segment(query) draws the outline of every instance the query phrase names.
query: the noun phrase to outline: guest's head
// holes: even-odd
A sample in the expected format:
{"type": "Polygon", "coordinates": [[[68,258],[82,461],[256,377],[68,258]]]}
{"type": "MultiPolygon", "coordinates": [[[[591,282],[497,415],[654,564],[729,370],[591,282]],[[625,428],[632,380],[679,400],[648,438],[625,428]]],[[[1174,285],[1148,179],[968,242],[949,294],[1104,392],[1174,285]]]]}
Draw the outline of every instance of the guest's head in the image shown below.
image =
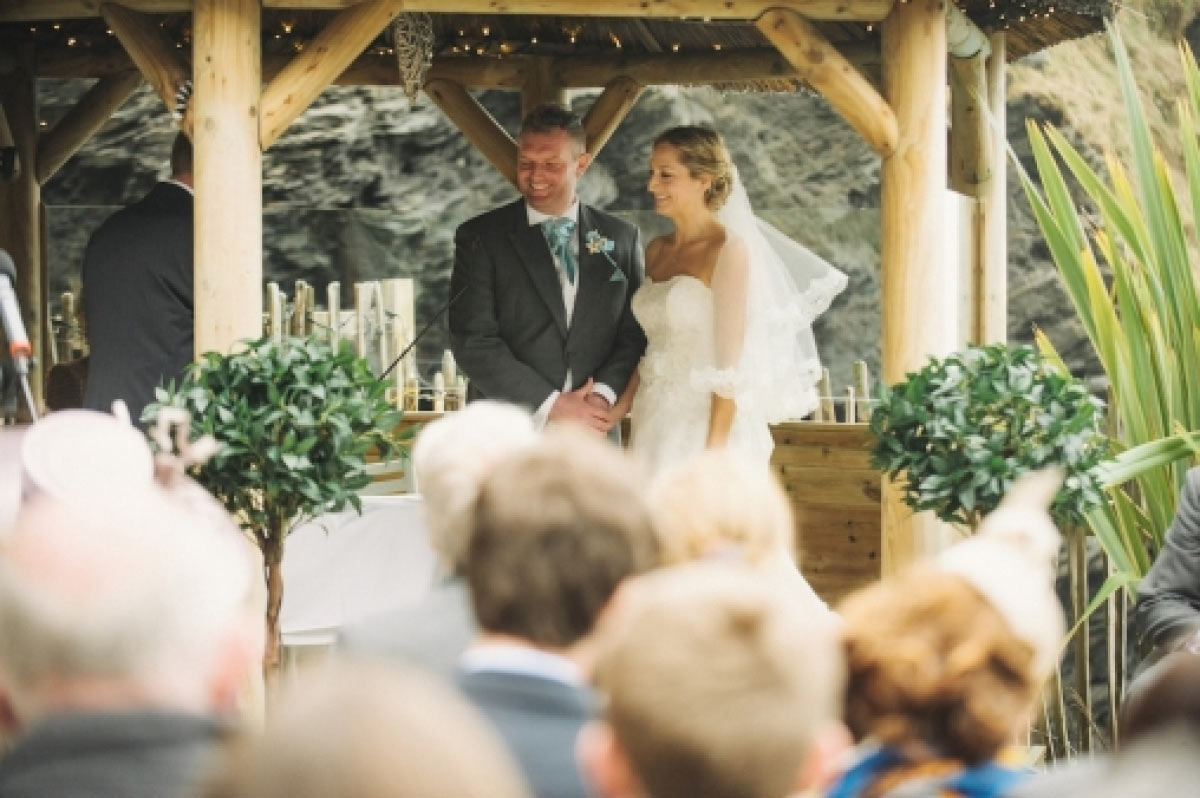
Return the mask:
{"type": "Polygon", "coordinates": [[[660,479],[651,491],[651,505],[664,564],[677,564],[705,558],[729,558],[758,566],[784,553],[788,556],[794,549],[794,520],[786,494],[768,469],[752,466],[720,450],[711,450],[689,461],[660,479]]]}
{"type": "Polygon", "coordinates": [[[548,432],[536,446],[525,449],[497,465],[484,482],[477,502],[475,529],[469,541],[466,572],[477,621],[485,634],[515,639],[551,650],[568,649],[587,635],[618,585],[626,578],[654,566],[658,555],[649,515],[633,465],[614,447],[580,432],[564,429],[548,432]]]}
{"type": "Polygon", "coordinates": [[[841,697],[842,668],[833,628],[827,616],[812,614],[747,569],[720,563],[699,563],[660,570],[630,582],[618,595],[597,634],[595,683],[608,698],[603,720],[587,731],[582,746],[586,769],[604,798],[781,798],[799,790],[819,789],[847,744],[847,734],[837,719],[841,697]]]}
{"type": "Polygon", "coordinates": [[[670,217],[692,214],[705,209],[715,212],[722,207],[732,191],[734,174],[732,160],[721,136],[713,130],[698,126],[678,126],[664,131],[654,141],[651,156],[651,175],[647,190],[653,195],[656,212],[670,217]]]}
{"type": "Polygon", "coordinates": [[[554,104],[536,106],[523,118],[518,141],[517,187],[531,207],[554,217],[567,211],[575,199],[577,183],[590,164],[591,159],[586,150],[586,136],[580,117],[568,109],[554,104]]]}
{"type": "Polygon", "coordinates": [[[173,142],[170,157],[171,178],[192,186],[194,168],[193,163],[193,149],[191,141],[186,133],[180,132],[176,136],[173,142]]]}
{"type": "Polygon", "coordinates": [[[208,798],[327,798],[332,795],[359,798],[424,798],[431,796],[494,798],[522,798],[529,794],[503,746],[487,723],[456,693],[434,678],[398,666],[339,660],[303,674],[273,708],[263,735],[248,735],[235,742],[204,795],[208,798]]]}
{"type": "Polygon", "coordinates": [[[536,440],[536,432],[531,415],[516,406],[490,401],[481,401],[424,426],[413,447],[413,465],[423,500],[423,508],[432,544],[447,568],[457,573],[464,571],[468,538],[472,527],[474,506],[482,481],[498,461],[536,440]]]}
{"type": "Polygon", "coordinates": [[[845,623],[843,637],[848,673],[845,720],[858,738],[872,737],[915,758],[948,757],[974,764],[991,760],[1027,720],[1038,691],[1056,662],[1064,628],[1062,609],[1053,590],[1054,558],[1061,540],[1046,511],[1062,479],[1059,473],[1050,470],[1021,479],[972,537],[945,550],[936,559],[852,595],[840,609],[845,623]]]}
{"type": "Polygon", "coordinates": [[[924,566],[855,593],[839,608],[844,622],[843,638],[848,674],[845,719],[856,739],[873,737],[886,745],[905,750],[915,758],[946,756],[974,764],[990,760],[1009,742],[1031,706],[1040,684],[1034,673],[1033,648],[1015,635],[998,611],[964,579],[924,566]]]}
{"type": "Polygon", "coordinates": [[[244,675],[261,654],[262,622],[250,609],[255,573],[247,543],[225,515],[197,512],[191,499],[153,485],[139,490],[125,486],[106,491],[82,491],[70,496],[42,494],[27,502],[0,550],[0,692],[15,725],[23,728],[49,715],[86,711],[115,711],[158,708],[205,713],[233,710],[244,675]]]}

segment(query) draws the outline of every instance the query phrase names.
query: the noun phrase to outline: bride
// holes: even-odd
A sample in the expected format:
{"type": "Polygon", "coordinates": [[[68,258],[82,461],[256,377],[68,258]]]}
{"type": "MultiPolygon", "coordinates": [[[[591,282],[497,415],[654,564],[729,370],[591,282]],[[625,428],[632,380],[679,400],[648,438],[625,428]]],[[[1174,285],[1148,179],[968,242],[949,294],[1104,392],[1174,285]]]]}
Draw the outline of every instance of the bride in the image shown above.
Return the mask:
{"type": "Polygon", "coordinates": [[[632,308],[648,339],[647,349],[631,381],[613,409],[612,419],[619,419],[632,409],[631,449],[656,475],[708,448],[725,447],[734,455],[765,466],[774,447],[768,424],[808,415],[817,405],[815,386],[821,371],[810,324],[846,285],[846,276],[754,215],[723,141],[714,130],[687,125],[666,130],[654,140],[648,188],[658,212],[673,221],[674,232],[652,240],[646,250],[646,280],[632,299],[632,308]]]}

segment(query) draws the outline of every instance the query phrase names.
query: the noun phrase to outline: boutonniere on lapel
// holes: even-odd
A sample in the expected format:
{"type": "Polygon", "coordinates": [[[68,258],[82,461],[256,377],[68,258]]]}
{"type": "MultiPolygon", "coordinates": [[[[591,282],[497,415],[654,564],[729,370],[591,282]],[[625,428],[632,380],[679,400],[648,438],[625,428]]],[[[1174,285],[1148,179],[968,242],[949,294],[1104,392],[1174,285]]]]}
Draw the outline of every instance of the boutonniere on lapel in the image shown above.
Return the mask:
{"type": "Polygon", "coordinates": [[[615,242],[601,234],[598,230],[594,229],[587,233],[586,240],[586,245],[588,252],[594,255],[601,254],[614,266],[613,274],[609,277],[610,282],[626,280],[625,274],[620,268],[611,254],[615,248],[615,242]]]}

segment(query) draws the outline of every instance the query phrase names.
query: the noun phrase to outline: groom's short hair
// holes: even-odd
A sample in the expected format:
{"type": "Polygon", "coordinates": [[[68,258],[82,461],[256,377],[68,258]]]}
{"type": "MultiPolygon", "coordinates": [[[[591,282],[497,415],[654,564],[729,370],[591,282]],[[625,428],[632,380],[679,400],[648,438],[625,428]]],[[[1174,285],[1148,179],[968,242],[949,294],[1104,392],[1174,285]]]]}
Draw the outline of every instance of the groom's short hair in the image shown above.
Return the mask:
{"type": "Polygon", "coordinates": [[[482,485],[476,506],[475,527],[467,551],[466,575],[478,624],[485,632],[507,634],[541,646],[568,647],[587,635],[620,582],[657,564],[657,547],[649,512],[633,465],[613,446],[580,432],[554,429],[539,442],[497,465],[482,485]]]}
{"type": "Polygon", "coordinates": [[[582,151],[586,149],[586,133],[580,116],[569,109],[552,103],[535,106],[522,120],[520,134],[531,133],[547,133],[563,131],[570,136],[582,151]]]}

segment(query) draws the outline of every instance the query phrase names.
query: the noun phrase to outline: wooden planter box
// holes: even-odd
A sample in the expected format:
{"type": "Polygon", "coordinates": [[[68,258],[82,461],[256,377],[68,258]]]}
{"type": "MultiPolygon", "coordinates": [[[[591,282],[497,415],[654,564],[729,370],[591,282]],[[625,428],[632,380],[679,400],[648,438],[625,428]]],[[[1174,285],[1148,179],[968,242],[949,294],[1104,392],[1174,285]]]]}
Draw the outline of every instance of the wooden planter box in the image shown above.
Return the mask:
{"type": "Polygon", "coordinates": [[[796,514],[798,555],[802,571],[816,592],[832,606],[853,590],[880,578],[882,554],[881,529],[882,474],[869,466],[870,433],[867,425],[806,422],[788,422],[772,428],[776,445],[772,462],[790,497],[796,514]]]}

